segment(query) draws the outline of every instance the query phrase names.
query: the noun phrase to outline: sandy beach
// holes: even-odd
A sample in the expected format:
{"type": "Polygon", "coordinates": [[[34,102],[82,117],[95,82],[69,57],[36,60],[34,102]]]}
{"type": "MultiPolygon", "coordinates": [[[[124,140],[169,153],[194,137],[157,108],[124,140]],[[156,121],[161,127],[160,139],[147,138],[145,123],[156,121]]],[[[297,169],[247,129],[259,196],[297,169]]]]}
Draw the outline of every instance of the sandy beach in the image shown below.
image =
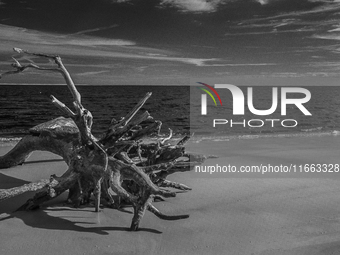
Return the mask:
{"type": "MultiPolygon", "coordinates": [[[[71,161],[75,169],[84,168],[82,186],[92,177],[99,179],[105,174],[102,167],[119,165],[111,179],[111,186],[122,197],[127,194],[119,190],[118,177],[131,178],[139,185],[144,185],[142,178],[123,162],[107,162],[104,149],[111,155],[132,149],[131,154],[144,149],[138,141],[167,143],[170,138],[178,142],[181,136],[196,133],[186,145],[188,152],[214,156],[190,171],[171,174],[168,179],[192,187],[190,191],[175,190],[178,195],[153,204],[165,215],[191,215],[185,219],[165,221],[148,211],[133,232],[129,230],[133,216],[133,208],[116,209],[101,207],[98,213],[92,204],[76,208],[66,203],[68,192],[64,193],[33,211],[15,211],[36,194],[28,192],[0,202],[0,255],[103,255],[107,254],[138,255],[340,255],[340,54],[340,0],[128,0],[81,1],[77,0],[0,0],[0,157],[10,151],[18,138],[30,134],[39,135],[44,146],[48,144],[59,151],[53,140],[73,141],[76,130],[69,120],[52,120],[61,115],[72,119],[77,124],[84,150],[76,146],[78,162],[71,161]],[[139,147],[128,147],[132,140],[139,147]]],[[[34,152],[23,165],[0,170],[0,190],[7,189],[48,178],[52,175],[61,176],[68,167],[59,156],[46,152],[34,152]]],[[[149,157],[149,163],[172,162],[179,150],[160,150],[149,147],[142,156],[149,157]]],[[[72,175],[59,186],[60,190],[73,184],[78,175],[72,171],[72,175]]],[[[143,197],[160,192],[149,187],[143,197]]],[[[32,138],[26,145],[36,145],[32,138]]]]}
{"type": "MultiPolygon", "coordinates": [[[[128,208],[123,212],[107,208],[96,214],[92,207],[73,208],[63,204],[66,194],[50,202],[40,210],[29,212],[12,212],[34,194],[26,194],[1,202],[0,207],[1,236],[0,249],[2,254],[176,254],[287,255],[323,255],[338,254],[340,249],[340,216],[339,179],[333,174],[296,176],[296,178],[251,178],[250,174],[242,178],[231,178],[226,174],[215,176],[189,172],[174,174],[170,179],[182,182],[193,188],[190,192],[178,193],[177,198],[154,204],[166,214],[190,214],[190,218],[176,221],[164,221],[147,212],[142,221],[140,232],[128,232],[132,216],[128,208]]],[[[208,159],[204,165],[229,164],[237,166],[263,164],[283,165],[296,164],[339,164],[340,137],[336,136],[242,139],[236,139],[228,141],[204,141],[190,144],[190,150],[200,153],[219,155],[219,159],[208,159]]],[[[0,171],[0,188],[8,188],[45,178],[52,174],[60,175],[67,167],[58,157],[46,152],[34,152],[24,165],[0,171]]],[[[7,152],[13,145],[0,146],[0,156],[7,152]]]]}

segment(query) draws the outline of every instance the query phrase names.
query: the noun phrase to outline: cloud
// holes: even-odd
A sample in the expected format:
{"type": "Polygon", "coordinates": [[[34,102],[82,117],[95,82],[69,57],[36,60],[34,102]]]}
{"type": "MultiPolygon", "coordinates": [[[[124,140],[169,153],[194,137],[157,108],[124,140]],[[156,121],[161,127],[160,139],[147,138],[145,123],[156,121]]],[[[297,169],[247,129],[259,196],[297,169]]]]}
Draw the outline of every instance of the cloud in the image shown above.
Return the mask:
{"type": "Polygon", "coordinates": [[[214,61],[218,62],[221,60],[213,58],[209,59],[201,58],[195,58],[179,57],[169,56],[169,52],[156,49],[137,47],[135,42],[118,39],[107,39],[96,37],[85,36],[81,34],[74,34],[70,36],[65,36],[57,34],[46,33],[42,32],[4,25],[0,25],[0,38],[3,38],[0,42],[0,49],[10,48],[14,45],[20,47],[24,47],[32,51],[37,51],[37,49],[44,51],[61,52],[57,54],[70,54],[76,56],[93,56],[109,58],[134,59],[139,60],[162,61],[179,62],[200,67],[203,66],[207,66],[206,62],[214,61]],[[131,46],[128,49],[120,46],[131,46]],[[21,46],[24,42],[25,46],[21,46]]]}
{"type": "Polygon", "coordinates": [[[205,64],[203,63],[197,66],[214,67],[221,67],[225,66],[232,67],[249,66],[269,66],[278,65],[275,63],[237,63],[221,64],[205,64]]]}
{"type": "Polygon", "coordinates": [[[338,74],[329,72],[306,72],[306,73],[282,72],[274,73],[276,72],[269,74],[262,74],[267,77],[278,78],[294,78],[313,77],[325,77],[338,76],[338,74]]]}
{"type": "Polygon", "coordinates": [[[312,38],[322,39],[333,40],[340,40],[340,34],[332,34],[328,35],[324,34],[325,35],[313,35],[312,38]]]}
{"type": "Polygon", "coordinates": [[[256,2],[258,2],[262,5],[268,4],[269,2],[269,0],[256,0],[256,2]]]}
{"type": "Polygon", "coordinates": [[[30,30],[23,28],[8,26],[4,25],[0,25],[0,36],[3,42],[14,41],[24,41],[38,45],[66,45],[89,46],[131,46],[136,44],[135,42],[127,40],[119,39],[107,39],[98,37],[94,37],[83,35],[82,34],[84,31],[74,34],[65,36],[63,35],[49,33],[45,33],[34,30],[30,30]]]}
{"type": "MultiPolygon", "coordinates": [[[[238,0],[160,0],[160,2],[159,6],[162,7],[174,6],[184,12],[212,12],[216,11],[218,6],[221,2],[236,1],[238,0]]],[[[134,4],[134,1],[138,1],[136,0],[111,0],[112,3],[127,3],[134,4]]]]}
{"type": "Polygon", "coordinates": [[[181,9],[182,11],[195,12],[211,12],[216,11],[216,10],[218,6],[222,1],[223,0],[214,0],[210,1],[206,0],[162,0],[161,5],[171,5],[181,9]]]}
{"type": "Polygon", "coordinates": [[[114,25],[102,27],[99,27],[90,29],[82,30],[72,34],[73,35],[77,35],[89,33],[105,30],[116,27],[118,27],[117,23],[116,25],[115,23],[114,25]]]}
{"type": "Polygon", "coordinates": [[[315,0],[300,0],[305,3],[305,7],[302,5],[297,5],[297,8],[288,9],[285,11],[279,12],[280,8],[287,7],[283,4],[291,2],[294,0],[253,0],[262,4],[268,4],[268,10],[275,11],[266,15],[254,16],[253,18],[245,19],[230,27],[230,29],[224,34],[227,36],[254,35],[291,33],[295,33],[307,38],[313,38],[333,40],[340,40],[340,28],[338,16],[340,13],[340,0],[335,1],[315,0]],[[312,35],[314,32],[316,35],[312,35]]]}
{"type": "Polygon", "coordinates": [[[340,3],[340,0],[309,0],[307,1],[311,2],[326,3],[340,3]]]}
{"type": "Polygon", "coordinates": [[[102,70],[104,71],[96,71],[86,72],[76,74],[79,76],[91,76],[100,74],[109,72],[111,71],[106,71],[102,70]]]}
{"type": "MultiPolygon", "coordinates": [[[[233,0],[161,0],[160,6],[164,6],[168,6],[166,5],[174,6],[186,12],[212,12],[217,11],[218,7],[225,4],[231,3],[235,3],[239,1],[242,7],[243,4],[247,4],[247,1],[233,0]]],[[[260,3],[261,5],[265,5],[287,1],[288,0],[251,0],[254,2],[260,3]]],[[[340,3],[340,0],[305,0],[308,2],[314,2],[327,4],[340,3]]]]}
{"type": "Polygon", "coordinates": [[[273,34],[291,33],[294,33],[311,32],[316,31],[312,28],[304,28],[288,30],[278,30],[275,28],[273,29],[268,31],[254,32],[247,32],[229,33],[224,34],[227,36],[234,36],[251,35],[256,35],[273,34]]]}
{"type": "MultiPolygon", "coordinates": [[[[104,39],[90,38],[84,39],[86,38],[81,38],[77,39],[73,39],[67,40],[67,39],[62,41],[58,43],[50,43],[53,44],[61,44],[59,43],[71,45],[86,46],[130,46],[135,45],[135,43],[131,41],[124,40],[118,39],[104,39]]],[[[50,44],[48,43],[46,42],[46,44],[50,44]]]]}
{"type": "MultiPolygon", "coordinates": [[[[237,5],[240,12],[249,7],[251,9],[254,3],[258,3],[263,6],[269,5],[276,6],[278,13],[282,13],[286,14],[286,8],[290,10],[294,7],[288,7],[292,5],[303,6],[308,4],[315,6],[319,4],[321,6],[321,10],[325,6],[331,6],[337,3],[340,3],[340,0],[301,0],[297,1],[291,0],[159,0],[159,4],[156,3],[156,6],[161,8],[172,7],[178,8],[181,12],[206,13],[215,12],[219,11],[223,9],[228,9],[228,4],[231,4],[233,10],[237,5]],[[279,11],[283,8],[282,12],[279,11]],[[223,6],[225,8],[219,8],[223,6]]],[[[138,0],[109,0],[113,3],[129,3],[130,5],[139,4],[138,0]]],[[[300,12],[298,10],[295,14],[300,12]]]]}
{"type": "MultiPolygon", "coordinates": [[[[308,0],[305,2],[316,3],[323,3],[327,4],[340,3],[340,0],[308,0]]],[[[254,0],[257,2],[261,4],[261,5],[265,5],[273,2],[283,2],[286,0],[254,0]]],[[[300,1],[302,0],[298,0],[300,1]]]]}

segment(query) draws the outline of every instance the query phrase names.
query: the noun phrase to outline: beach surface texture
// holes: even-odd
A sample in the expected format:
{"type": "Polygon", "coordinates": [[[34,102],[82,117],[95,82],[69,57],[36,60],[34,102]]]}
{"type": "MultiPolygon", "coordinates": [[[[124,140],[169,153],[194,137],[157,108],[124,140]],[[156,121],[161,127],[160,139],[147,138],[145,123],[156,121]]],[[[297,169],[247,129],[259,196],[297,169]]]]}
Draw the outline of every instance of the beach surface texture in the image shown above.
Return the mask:
{"type": "MultiPolygon", "coordinates": [[[[340,137],[335,135],[319,135],[321,136],[277,137],[269,137],[250,139],[211,140],[195,140],[188,145],[191,152],[218,155],[218,159],[208,159],[203,166],[232,166],[236,168],[258,166],[295,167],[299,170],[300,164],[307,169],[313,164],[326,164],[328,172],[320,173],[315,172],[293,173],[245,173],[231,174],[227,172],[213,173],[191,171],[171,176],[172,180],[181,181],[194,189],[186,193],[178,193],[176,199],[168,199],[164,202],[159,202],[155,205],[166,214],[190,214],[190,218],[176,221],[162,221],[150,213],[146,213],[138,232],[127,231],[132,217],[131,208],[126,208],[124,212],[104,207],[99,213],[95,213],[93,207],[73,208],[65,204],[66,194],[51,201],[39,210],[27,212],[13,212],[34,194],[27,193],[0,203],[1,238],[0,243],[0,254],[172,254],[291,255],[323,255],[338,254],[340,247],[340,194],[338,169],[340,148],[339,147],[340,137]]],[[[34,152],[23,166],[0,170],[0,188],[4,189],[47,178],[52,174],[61,175],[66,169],[66,165],[58,156],[45,152],[34,152]]],[[[3,155],[13,147],[13,143],[4,143],[0,148],[0,155],[3,155]]]]}

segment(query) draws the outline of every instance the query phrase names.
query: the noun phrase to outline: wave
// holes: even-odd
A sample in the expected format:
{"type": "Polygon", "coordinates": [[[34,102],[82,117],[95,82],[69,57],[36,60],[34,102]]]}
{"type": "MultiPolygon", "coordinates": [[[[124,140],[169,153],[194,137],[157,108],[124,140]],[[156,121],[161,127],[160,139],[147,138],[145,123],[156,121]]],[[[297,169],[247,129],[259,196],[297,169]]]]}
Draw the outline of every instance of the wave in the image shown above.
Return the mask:
{"type": "MultiPolygon", "coordinates": [[[[308,131],[310,132],[290,133],[279,133],[248,135],[250,134],[228,135],[198,135],[192,134],[190,141],[190,143],[197,144],[208,141],[211,142],[226,142],[232,140],[248,140],[270,138],[274,138],[281,139],[279,138],[302,137],[319,137],[340,136],[340,130],[331,130],[333,131],[316,132],[308,131]]],[[[0,147],[9,146],[13,146],[19,142],[23,137],[0,137],[0,147]]],[[[145,143],[155,142],[159,139],[164,139],[169,135],[162,134],[159,136],[149,137],[144,140],[145,143]]],[[[184,134],[174,134],[169,142],[174,145],[178,142],[183,138],[184,134]]],[[[315,128],[314,130],[319,130],[315,128]]]]}
{"type": "Polygon", "coordinates": [[[0,137],[0,147],[3,146],[13,145],[15,144],[23,138],[20,137],[0,137]]]}
{"type": "Polygon", "coordinates": [[[301,129],[302,132],[308,132],[319,131],[323,129],[323,127],[318,127],[314,128],[306,129],[301,129]]]}
{"type": "Polygon", "coordinates": [[[312,137],[333,136],[340,136],[340,130],[335,130],[320,132],[314,132],[322,129],[318,129],[316,128],[307,132],[293,133],[281,133],[261,134],[251,135],[247,134],[231,135],[212,135],[208,136],[202,135],[194,135],[191,140],[191,142],[195,143],[199,143],[203,141],[223,142],[232,140],[237,139],[251,139],[272,138],[277,138],[298,137],[312,137]]]}

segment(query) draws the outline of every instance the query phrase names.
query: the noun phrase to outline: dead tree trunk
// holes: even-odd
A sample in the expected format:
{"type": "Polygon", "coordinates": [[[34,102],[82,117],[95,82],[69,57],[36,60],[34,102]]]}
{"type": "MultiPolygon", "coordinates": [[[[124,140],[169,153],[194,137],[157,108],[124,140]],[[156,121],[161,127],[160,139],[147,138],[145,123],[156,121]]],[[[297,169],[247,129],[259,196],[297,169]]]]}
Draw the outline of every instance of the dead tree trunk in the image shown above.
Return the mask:
{"type": "Polygon", "coordinates": [[[166,180],[167,175],[175,172],[190,170],[195,163],[201,163],[207,157],[196,155],[190,160],[191,155],[185,152],[184,144],[190,139],[188,135],[175,145],[165,143],[172,138],[172,130],[168,138],[160,139],[153,143],[143,143],[143,138],[159,132],[162,123],[152,118],[149,113],[145,112],[138,116],[136,114],[152,93],[147,93],[129,113],[119,121],[113,120],[103,137],[99,139],[93,136],[91,130],[93,118],[91,112],[82,105],[80,94],[77,90],[71,77],[61,60],[59,56],[28,52],[14,47],[17,53],[47,58],[54,61],[57,67],[53,68],[44,68],[32,63],[23,65],[14,58],[13,71],[6,72],[1,76],[22,72],[28,68],[32,68],[44,71],[57,72],[62,74],[73,98],[74,111],[69,108],[55,97],[51,95],[51,102],[62,111],[67,118],[61,117],[39,125],[29,130],[31,134],[25,137],[9,152],[5,155],[0,157],[0,168],[7,168],[23,163],[33,150],[45,150],[62,156],[69,168],[61,177],[51,176],[49,180],[44,180],[19,187],[0,191],[0,201],[28,191],[37,191],[36,195],[18,209],[23,210],[30,210],[38,207],[44,202],[56,197],[65,191],[69,189],[69,198],[76,206],[89,200],[90,195],[94,193],[95,201],[95,211],[99,211],[100,198],[105,198],[116,207],[120,207],[120,200],[132,204],[134,210],[134,214],[131,225],[131,230],[137,230],[144,214],[147,209],[162,219],[171,220],[185,218],[189,215],[171,216],[166,216],[152,205],[153,197],[175,197],[176,193],[159,187],[170,187],[182,190],[191,190],[188,186],[166,180]],[[112,191],[117,195],[118,199],[113,198],[112,191]]]}

